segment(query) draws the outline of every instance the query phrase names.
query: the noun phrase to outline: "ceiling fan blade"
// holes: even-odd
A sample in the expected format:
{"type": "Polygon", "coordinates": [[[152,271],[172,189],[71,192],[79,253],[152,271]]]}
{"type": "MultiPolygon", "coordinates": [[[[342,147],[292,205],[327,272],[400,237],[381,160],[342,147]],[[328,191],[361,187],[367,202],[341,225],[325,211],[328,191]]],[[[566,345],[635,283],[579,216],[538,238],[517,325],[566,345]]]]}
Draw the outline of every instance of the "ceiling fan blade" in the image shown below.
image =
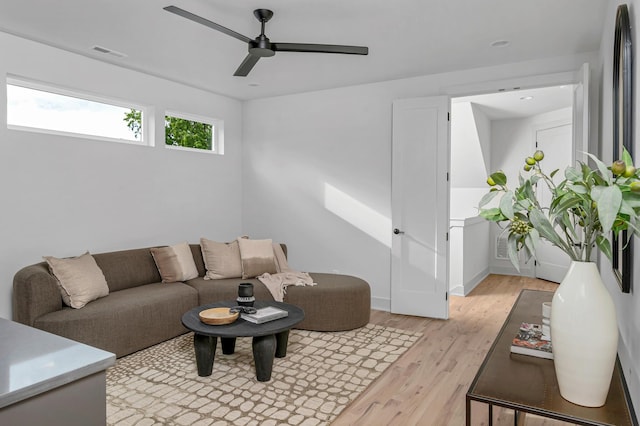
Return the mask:
{"type": "Polygon", "coordinates": [[[248,54],[243,61],[236,71],[235,70],[234,76],[246,77],[261,57],[250,54],[248,54]]]}
{"type": "Polygon", "coordinates": [[[171,5],[163,8],[165,10],[208,27],[240,40],[244,42],[249,43],[252,39],[216,23],[204,18],[187,11],[175,6],[171,5]]]}
{"type": "Polygon", "coordinates": [[[368,55],[368,47],[360,46],[327,45],[323,44],[286,43],[272,43],[271,46],[274,51],[305,52],[330,53],[345,54],[368,55]]]}

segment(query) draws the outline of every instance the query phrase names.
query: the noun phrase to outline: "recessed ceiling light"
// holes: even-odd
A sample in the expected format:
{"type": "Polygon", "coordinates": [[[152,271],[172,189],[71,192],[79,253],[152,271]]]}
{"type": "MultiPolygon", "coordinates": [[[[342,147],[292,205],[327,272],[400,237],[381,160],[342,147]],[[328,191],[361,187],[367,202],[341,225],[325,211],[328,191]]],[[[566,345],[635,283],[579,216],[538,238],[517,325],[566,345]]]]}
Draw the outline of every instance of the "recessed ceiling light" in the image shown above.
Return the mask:
{"type": "Polygon", "coordinates": [[[511,43],[507,40],[497,40],[490,43],[491,48],[492,47],[497,47],[495,48],[501,47],[505,47],[509,45],[511,43]]]}
{"type": "Polygon", "coordinates": [[[531,100],[535,98],[532,96],[523,96],[525,97],[521,97],[520,100],[531,100]]]}
{"type": "Polygon", "coordinates": [[[253,87],[257,87],[261,84],[257,83],[253,82],[254,83],[249,83],[248,86],[253,87]]]}

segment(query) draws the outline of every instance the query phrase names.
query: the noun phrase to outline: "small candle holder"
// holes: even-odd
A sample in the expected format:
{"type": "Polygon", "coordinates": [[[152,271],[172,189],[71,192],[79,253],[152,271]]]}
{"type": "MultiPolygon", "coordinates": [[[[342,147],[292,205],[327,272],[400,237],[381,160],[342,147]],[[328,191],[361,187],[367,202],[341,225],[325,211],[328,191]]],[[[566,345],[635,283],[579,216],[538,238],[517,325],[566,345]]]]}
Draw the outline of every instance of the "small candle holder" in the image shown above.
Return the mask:
{"type": "Polygon", "coordinates": [[[253,307],[255,301],[253,285],[252,283],[240,283],[238,289],[238,295],[237,302],[239,306],[246,306],[253,307]]]}

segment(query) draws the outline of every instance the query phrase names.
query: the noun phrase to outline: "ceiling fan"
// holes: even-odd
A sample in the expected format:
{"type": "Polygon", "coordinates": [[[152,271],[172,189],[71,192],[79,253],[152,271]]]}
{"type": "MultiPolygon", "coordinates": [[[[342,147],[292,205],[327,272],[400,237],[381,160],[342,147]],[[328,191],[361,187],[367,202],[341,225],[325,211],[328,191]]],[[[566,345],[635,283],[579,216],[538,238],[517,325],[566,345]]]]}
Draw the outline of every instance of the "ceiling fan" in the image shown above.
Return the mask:
{"type": "Polygon", "coordinates": [[[254,39],[250,38],[209,20],[172,5],[163,8],[165,10],[211,28],[242,41],[248,44],[248,54],[233,75],[242,77],[246,77],[261,57],[269,57],[274,56],[276,52],[302,52],[331,53],[364,55],[368,55],[368,47],[358,46],[294,43],[289,43],[271,42],[265,34],[265,24],[273,17],[273,11],[266,9],[255,9],[254,16],[261,22],[261,34],[254,39]]]}

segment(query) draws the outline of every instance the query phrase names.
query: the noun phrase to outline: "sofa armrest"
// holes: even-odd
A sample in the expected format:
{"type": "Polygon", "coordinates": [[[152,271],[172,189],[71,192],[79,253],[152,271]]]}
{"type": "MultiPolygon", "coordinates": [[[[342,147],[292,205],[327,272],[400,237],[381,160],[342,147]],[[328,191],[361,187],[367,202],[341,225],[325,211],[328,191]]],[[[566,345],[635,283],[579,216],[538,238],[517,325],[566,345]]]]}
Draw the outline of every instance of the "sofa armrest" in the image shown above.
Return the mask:
{"type": "Polygon", "coordinates": [[[20,270],[15,274],[13,284],[12,306],[13,310],[13,320],[26,325],[33,326],[36,319],[44,314],[57,311],[62,309],[62,298],[55,278],[50,272],[45,262],[28,266],[20,270]]]}

